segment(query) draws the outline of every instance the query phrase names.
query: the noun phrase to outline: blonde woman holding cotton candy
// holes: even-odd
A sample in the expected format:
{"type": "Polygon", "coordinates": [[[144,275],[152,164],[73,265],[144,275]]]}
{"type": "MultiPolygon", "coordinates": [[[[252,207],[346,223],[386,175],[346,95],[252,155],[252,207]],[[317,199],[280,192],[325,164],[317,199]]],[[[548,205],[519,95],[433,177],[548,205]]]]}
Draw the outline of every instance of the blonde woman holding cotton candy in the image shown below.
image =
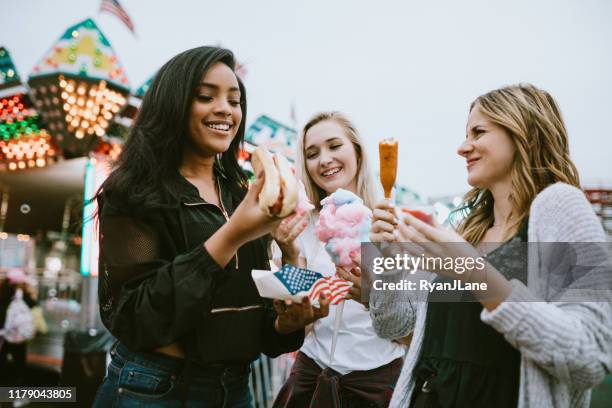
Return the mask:
{"type": "Polygon", "coordinates": [[[286,227],[285,232],[293,237],[299,236],[296,240],[280,240],[279,245],[283,251],[283,261],[292,260],[302,266],[329,276],[336,274],[355,283],[344,304],[335,350],[332,343],[337,306],[330,306],[329,316],[314,323],[298,355],[290,376],[274,403],[275,407],[302,407],[317,406],[346,407],[365,406],[384,407],[388,405],[402,362],[406,347],[397,342],[381,338],[375,333],[369,313],[364,305],[360,303],[359,271],[357,258],[352,272],[345,269],[337,269],[315,232],[315,225],[321,208],[320,201],[339,189],[347,190],[359,196],[368,208],[372,208],[374,201],[374,184],[364,147],[355,127],[346,116],[338,112],[323,112],[312,117],[305,126],[299,138],[297,168],[298,174],[303,181],[309,199],[317,207],[310,218],[294,222],[292,228],[286,227]]]}

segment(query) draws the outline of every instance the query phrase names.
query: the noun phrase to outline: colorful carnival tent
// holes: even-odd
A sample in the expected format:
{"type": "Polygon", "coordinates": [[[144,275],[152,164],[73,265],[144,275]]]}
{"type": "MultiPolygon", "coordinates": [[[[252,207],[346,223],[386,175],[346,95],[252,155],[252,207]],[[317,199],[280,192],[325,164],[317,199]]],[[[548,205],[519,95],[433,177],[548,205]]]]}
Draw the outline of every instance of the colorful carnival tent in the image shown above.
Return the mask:
{"type": "Polygon", "coordinates": [[[30,100],[27,89],[23,85],[8,51],[4,47],[0,47],[0,169],[17,170],[36,167],[43,167],[55,160],[57,148],[48,132],[45,128],[38,113],[30,100]]]}
{"type": "Polygon", "coordinates": [[[126,140],[128,135],[129,129],[135,119],[143,99],[152,81],[153,77],[150,77],[147,81],[142,84],[136,91],[128,96],[126,103],[119,113],[114,118],[108,129],[107,134],[112,137],[117,139],[126,140]]]}
{"type": "Polygon", "coordinates": [[[261,115],[247,128],[245,136],[245,142],[243,148],[238,155],[238,160],[243,169],[251,176],[253,175],[253,170],[250,162],[251,154],[257,146],[262,146],[273,152],[280,152],[293,162],[295,159],[295,145],[297,133],[294,129],[275,120],[266,115],[261,115]]]}
{"type": "Polygon", "coordinates": [[[295,153],[297,136],[297,132],[293,129],[273,119],[266,115],[260,115],[251,126],[246,130],[245,140],[255,145],[266,147],[268,150],[281,153],[290,159],[295,161],[295,153]]]}
{"type": "Polygon", "coordinates": [[[4,47],[0,47],[0,89],[20,84],[20,78],[15,67],[8,51],[4,47]]]}
{"type": "Polygon", "coordinates": [[[135,94],[133,95],[142,100],[143,99],[151,84],[154,77],[155,76],[151,76],[148,80],[143,83],[134,93],[135,94]]]}
{"type": "Polygon", "coordinates": [[[65,157],[76,157],[86,154],[94,148],[105,133],[113,118],[125,104],[129,89],[129,82],[127,76],[108,40],[90,18],[69,28],[34,68],[28,82],[32,90],[38,108],[42,111],[51,131],[63,150],[65,157]]]}

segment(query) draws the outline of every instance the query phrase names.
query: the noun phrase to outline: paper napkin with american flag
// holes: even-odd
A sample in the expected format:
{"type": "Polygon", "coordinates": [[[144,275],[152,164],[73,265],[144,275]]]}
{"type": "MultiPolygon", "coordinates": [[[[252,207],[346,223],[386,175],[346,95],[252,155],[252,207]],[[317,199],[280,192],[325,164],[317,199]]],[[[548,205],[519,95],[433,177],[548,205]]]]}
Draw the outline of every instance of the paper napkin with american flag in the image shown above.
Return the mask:
{"type": "Polygon", "coordinates": [[[318,305],[319,297],[321,293],[326,293],[330,300],[330,304],[338,304],[343,300],[354,283],[340,278],[336,276],[326,277],[317,272],[286,264],[280,270],[275,272],[264,270],[252,270],[252,276],[261,297],[276,299],[290,299],[299,303],[304,296],[308,296],[311,303],[318,305]]]}

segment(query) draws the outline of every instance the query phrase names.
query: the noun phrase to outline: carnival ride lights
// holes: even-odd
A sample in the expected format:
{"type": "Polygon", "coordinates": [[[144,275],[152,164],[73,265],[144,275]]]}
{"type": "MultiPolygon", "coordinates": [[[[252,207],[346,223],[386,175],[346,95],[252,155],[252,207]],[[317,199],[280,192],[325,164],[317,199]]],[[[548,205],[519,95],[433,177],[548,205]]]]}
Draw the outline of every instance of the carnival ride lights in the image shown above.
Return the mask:
{"type": "Polygon", "coordinates": [[[96,148],[107,131],[114,118],[126,103],[129,90],[128,80],[109,42],[90,18],[69,28],[51,49],[34,68],[29,83],[38,107],[49,124],[49,128],[60,145],[66,157],[76,157],[86,155],[96,148]]]}
{"type": "Polygon", "coordinates": [[[14,170],[37,167],[43,167],[47,165],[48,156],[53,156],[55,153],[48,140],[49,136],[43,130],[40,136],[29,140],[20,140],[5,142],[0,140],[0,148],[4,157],[9,160],[8,167],[9,170],[14,170]]]}
{"type": "Polygon", "coordinates": [[[0,78],[1,76],[3,80],[4,79],[6,78],[8,80],[12,79],[15,75],[15,71],[13,69],[9,69],[5,72],[0,72],[0,78]]]}
{"type": "Polygon", "coordinates": [[[123,145],[121,141],[115,138],[110,138],[104,137],[100,142],[100,143],[94,151],[94,155],[99,155],[107,158],[111,162],[115,162],[118,158],[123,149],[123,145]]]}
{"type": "Polygon", "coordinates": [[[0,86],[8,83],[20,81],[19,76],[11,59],[9,53],[4,47],[0,47],[0,86]]]}
{"type": "MultiPolygon", "coordinates": [[[[104,136],[114,115],[118,113],[126,101],[125,96],[120,93],[109,88],[105,79],[95,82],[77,79],[59,75],[57,79],[59,84],[40,85],[32,90],[36,97],[38,107],[44,111],[49,123],[49,129],[55,132],[72,135],[78,140],[83,140],[88,136],[92,138],[98,138],[104,136]]],[[[87,153],[83,151],[75,151],[74,145],[68,142],[64,144],[73,154],[87,153]]],[[[64,139],[58,134],[58,141],[64,139]]]]}
{"type": "Polygon", "coordinates": [[[51,138],[45,129],[41,129],[38,124],[39,117],[34,109],[27,109],[23,99],[23,95],[18,95],[8,98],[0,99],[0,156],[7,164],[8,170],[14,170],[37,167],[44,167],[51,158],[55,156],[56,152],[52,145],[51,138]]]}
{"type": "Polygon", "coordinates": [[[43,167],[55,159],[57,151],[50,135],[42,126],[38,112],[33,108],[27,93],[27,89],[23,86],[8,52],[5,48],[0,48],[0,86],[2,95],[0,99],[0,163],[4,169],[15,170],[38,167],[43,167]]]}
{"type": "Polygon", "coordinates": [[[100,137],[104,135],[110,121],[126,102],[126,98],[123,95],[108,88],[106,81],[101,81],[97,84],[91,85],[84,81],[76,81],[72,79],[65,79],[64,76],[59,76],[59,83],[61,93],[62,105],[65,116],[64,116],[68,131],[74,134],[77,139],[82,139],[86,134],[100,137]]]}

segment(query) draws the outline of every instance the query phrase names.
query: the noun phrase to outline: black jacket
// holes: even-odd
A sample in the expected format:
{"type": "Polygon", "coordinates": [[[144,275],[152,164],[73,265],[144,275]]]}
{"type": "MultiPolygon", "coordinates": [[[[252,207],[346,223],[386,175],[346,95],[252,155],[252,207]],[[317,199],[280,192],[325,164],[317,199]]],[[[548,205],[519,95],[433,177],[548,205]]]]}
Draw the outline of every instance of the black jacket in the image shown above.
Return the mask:
{"type": "Polygon", "coordinates": [[[202,244],[232,215],[240,200],[232,195],[221,179],[219,187],[223,209],[206,202],[200,197],[196,187],[177,173],[176,188],[180,204],[153,209],[120,208],[107,197],[98,200],[100,205],[100,309],[103,322],[113,335],[131,349],[147,351],[178,341],[184,348],[187,358],[202,364],[252,361],[262,352],[272,357],[300,348],[304,338],[304,329],[284,336],[274,330],[276,315],[270,301],[260,298],[251,276],[251,269],[269,269],[268,258],[269,236],[252,241],[241,247],[232,261],[225,268],[219,267],[202,244]]]}

